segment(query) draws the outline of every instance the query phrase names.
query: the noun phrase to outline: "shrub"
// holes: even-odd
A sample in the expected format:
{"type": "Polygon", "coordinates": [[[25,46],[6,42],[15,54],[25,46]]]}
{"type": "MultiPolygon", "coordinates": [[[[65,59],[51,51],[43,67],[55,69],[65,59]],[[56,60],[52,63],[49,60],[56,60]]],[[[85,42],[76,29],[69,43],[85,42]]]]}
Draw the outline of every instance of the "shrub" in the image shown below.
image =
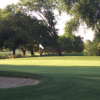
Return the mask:
{"type": "Polygon", "coordinates": [[[7,59],[16,58],[20,58],[25,57],[23,55],[19,54],[18,54],[14,56],[12,55],[0,55],[0,59],[7,59]]]}
{"type": "Polygon", "coordinates": [[[100,43],[97,39],[96,41],[90,42],[85,45],[86,53],[86,55],[93,56],[100,56],[100,43]]]}
{"type": "Polygon", "coordinates": [[[62,36],[61,35],[58,39],[58,43],[60,44],[62,51],[63,52],[68,52],[68,53],[72,52],[74,48],[73,41],[73,40],[68,37],[62,36]]]}
{"type": "Polygon", "coordinates": [[[0,55],[0,59],[6,59],[7,57],[7,55],[0,55]]]}
{"type": "Polygon", "coordinates": [[[84,49],[84,44],[82,40],[83,38],[79,36],[74,36],[74,40],[75,38],[74,43],[74,52],[82,52],[84,49]]]}
{"type": "Polygon", "coordinates": [[[18,55],[13,56],[13,58],[19,58],[26,57],[20,54],[16,54],[18,55]]]}

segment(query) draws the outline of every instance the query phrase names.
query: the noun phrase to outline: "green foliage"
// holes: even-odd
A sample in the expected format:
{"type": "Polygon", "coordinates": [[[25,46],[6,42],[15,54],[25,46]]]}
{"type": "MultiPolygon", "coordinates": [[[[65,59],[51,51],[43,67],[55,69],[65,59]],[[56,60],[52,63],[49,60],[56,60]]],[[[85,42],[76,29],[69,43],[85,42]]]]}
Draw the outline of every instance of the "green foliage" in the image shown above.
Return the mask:
{"type": "Polygon", "coordinates": [[[84,49],[84,44],[82,39],[84,39],[82,37],[73,35],[72,37],[69,36],[65,34],[64,35],[59,37],[58,41],[61,47],[63,52],[73,52],[71,51],[78,52],[82,52],[84,49]]]}
{"type": "Polygon", "coordinates": [[[59,43],[61,47],[63,52],[68,52],[69,53],[73,51],[74,47],[73,41],[69,38],[64,36],[60,36],[58,39],[58,43],[59,43]]]}
{"type": "Polygon", "coordinates": [[[43,51],[44,53],[51,54],[57,54],[57,50],[54,46],[50,45],[52,46],[46,46],[44,50],[43,51]]]}
{"type": "Polygon", "coordinates": [[[96,40],[92,42],[88,42],[85,44],[86,54],[86,55],[91,56],[100,56],[100,42],[97,40],[96,40]]]}
{"type": "Polygon", "coordinates": [[[58,52],[60,56],[62,55],[61,51],[59,47],[59,45],[57,41],[58,37],[58,31],[55,26],[56,25],[56,21],[54,13],[55,5],[56,4],[54,0],[20,0],[22,4],[25,9],[26,10],[30,12],[30,11],[34,11],[42,20],[48,28],[48,31],[52,38],[52,42],[51,40],[53,47],[55,44],[55,48],[56,47],[58,52]]]}
{"type": "Polygon", "coordinates": [[[82,52],[84,49],[84,44],[82,39],[84,39],[82,37],[78,36],[74,36],[74,50],[72,51],[77,52],[82,52]]]}
{"type": "Polygon", "coordinates": [[[7,55],[0,55],[0,59],[6,59],[7,57],[7,55]]]}
{"type": "Polygon", "coordinates": [[[16,54],[15,56],[11,55],[7,54],[9,55],[5,54],[4,55],[0,55],[0,59],[5,59],[18,58],[23,58],[24,56],[20,54],[16,54]]]}
{"type": "Polygon", "coordinates": [[[57,5],[59,10],[65,11],[66,13],[70,14],[73,18],[69,21],[66,23],[65,29],[65,33],[69,35],[70,35],[74,34],[72,33],[76,31],[81,23],[85,23],[89,29],[91,27],[95,32],[95,34],[98,33],[97,36],[98,39],[100,37],[98,37],[100,33],[100,0],[56,0],[58,1],[58,5],[57,5]],[[61,8],[62,6],[62,10],[61,8]]]}
{"type": "Polygon", "coordinates": [[[20,54],[15,54],[17,55],[13,58],[23,58],[24,56],[19,53],[20,54]]]}
{"type": "Polygon", "coordinates": [[[20,44],[20,40],[21,36],[20,31],[23,29],[17,25],[19,24],[16,24],[16,21],[19,22],[20,16],[18,16],[19,12],[14,11],[16,10],[16,6],[14,5],[9,5],[5,7],[1,12],[1,14],[0,18],[1,16],[0,21],[1,19],[0,24],[0,28],[1,26],[0,33],[1,37],[0,38],[2,41],[3,46],[2,44],[1,47],[4,46],[6,47],[4,48],[14,49],[18,48],[19,44],[20,44]]]}
{"type": "MultiPolygon", "coordinates": [[[[65,9],[64,10],[75,17],[77,16],[78,17],[83,20],[88,24],[90,24],[92,22],[93,24],[93,20],[95,20],[97,16],[96,15],[97,11],[99,10],[99,6],[100,2],[99,0],[59,0],[57,1],[60,2],[61,7],[65,7],[65,9]]],[[[58,2],[58,4],[59,7],[59,3],[58,2]]]]}
{"type": "Polygon", "coordinates": [[[79,21],[78,17],[75,17],[73,18],[69,21],[66,22],[65,27],[65,31],[64,35],[68,36],[69,37],[73,37],[73,32],[77,31],[80,24],[79,21]]]}
{"type": "MultiPolygon", "coordinates": [[[[33,54],[33,53],[37,48],[38,50],[38,44],[40,43],[44,45],[42,46],[47,46],[52,44],[50,44],[51,38],[51,37],[49,33],[49,29],[42,20],[38,20],[37,18],[32,15],[32,16],[27,14],[28,12],[27,13],[22,9],[21,9],[19,4],[17,5],[12,5],[14,4],[10,5],[9,5],[4,8],[6,9],[2,9],[0,12],[1,16],[0,21],[0,47],[3,48],[10,48],[8,49],[13,50],[13,54],[15,54],[15,49],[18,49],[19,48],[24,52],[27,50],[31,51],[32,56],[33,54]]],[[[24,54],[26,53],[22,53],[24,54]]]]}

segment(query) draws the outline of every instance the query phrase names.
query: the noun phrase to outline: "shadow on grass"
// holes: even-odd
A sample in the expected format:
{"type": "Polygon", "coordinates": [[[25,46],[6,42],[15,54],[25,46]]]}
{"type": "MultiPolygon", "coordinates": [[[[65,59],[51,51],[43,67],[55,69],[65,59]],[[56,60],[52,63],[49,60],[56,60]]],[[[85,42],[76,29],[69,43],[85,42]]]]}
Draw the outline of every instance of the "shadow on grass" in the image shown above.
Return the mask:
{"type": "Polygon", "coordinates": [[[73,53],[63,54],[63,56],[85,56],[85,53],[83,52],[75,52],[73,53]]]}
{"type": "MultiPolygon", "coordinates": [[[[58,56],[61,57],[61,56],[59,56],[59,54],[45,54],[40,56],[38,55],[33,55],[32,57],[31,55],[27,55],[22,57],[19,57],[19,58],[34,58],[34,57],[56,57],[57,56],[58,57],[58,56]]],[[[64,54],[62,56],[85,56],[85,53],[84,52],[74,52],[74,53],[67,53],[67,54],[64,54]]],[[[14,59],[16,59],[15,57],[14,59]]],[[[18,58],[18,57],[17,58],[18,58]]]]}
{"type": "MultiPolygon", "coordinates": [[[[63,56],[85,56],[85,53],[83,52],[73,52],[75,53],[71,53],[63,54],[63,56]]],[[[49,56],[59,56],[59,54],[44,54],[46,55],[42,55],[42,57],[49,56]]]]}
{"type": "MultiPolygon", "coordinates": [[[[85,56],[85,53],[83,52],[75,52],[71,53],[64,54],[61,56],[85,56]]],[[[58,56],[60,55],[58,54],[45,54],[40,56],[41,57],[50,57],[53,56],[51,57],[58,56]]],[[[32,56],[27,56],[24,58],[35,57],[39,57],[39,55],[36,55],[32,56]]]]}
{"type": "Polygon", "coordinates": [[[0,65],[0,75],[7,76],[27,77],[34,78],[38,78],[42,80],[42,83],[32,86],[26,86],[14,88],[4,89],[0,89],[0,100],[99,100],[100,98],[100,94],[99,96],[100,90],[100,67],[98,66],[69,66],[64,67],[58,66],[42,66],[30,65],[26,66],[20,65],[19,66],[13,65],[0,65]]]}
{"type": "Polygon", "coordinates": [[[50,76],[57,75],[69,75],[67,74],[74,75],[100,75],[100,66],[56,66],[52,65],[54,66],[50,65],[46,66],[48,65],[0,65],[0,70],[3,71],[13,71],[17,72],[15,71],[20,72],[31,73],[43,75],[48,75],[48,77],[50,73],[50,76]]]}

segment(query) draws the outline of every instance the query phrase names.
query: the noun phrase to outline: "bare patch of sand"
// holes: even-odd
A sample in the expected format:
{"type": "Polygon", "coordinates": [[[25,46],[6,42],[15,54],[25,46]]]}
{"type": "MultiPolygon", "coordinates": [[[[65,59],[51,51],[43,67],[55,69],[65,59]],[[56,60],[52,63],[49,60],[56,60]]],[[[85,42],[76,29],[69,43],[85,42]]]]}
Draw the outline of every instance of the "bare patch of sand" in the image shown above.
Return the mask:
{"type": "Polygon", "coordinates": [[[34,85],[39,83],[41,82],[37,79],[23,78],[12,77],[8,77],[0,76],[0,88],[10,88],[23,86],[30,85],[34,85]]]}

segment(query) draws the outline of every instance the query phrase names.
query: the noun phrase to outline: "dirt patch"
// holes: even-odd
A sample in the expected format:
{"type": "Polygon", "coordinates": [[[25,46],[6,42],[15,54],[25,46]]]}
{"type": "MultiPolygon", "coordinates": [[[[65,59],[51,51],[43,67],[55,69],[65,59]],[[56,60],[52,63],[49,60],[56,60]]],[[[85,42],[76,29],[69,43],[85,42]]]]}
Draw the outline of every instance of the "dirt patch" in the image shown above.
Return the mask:
{"type": "Polygon", "coordinates": [[[39,83],[41,82],[37,79],[23,78],[12,77],[8,77],[0,76],[0,88],[8,88],[17,87],[29,85],[34,85],[39,83]]]}

